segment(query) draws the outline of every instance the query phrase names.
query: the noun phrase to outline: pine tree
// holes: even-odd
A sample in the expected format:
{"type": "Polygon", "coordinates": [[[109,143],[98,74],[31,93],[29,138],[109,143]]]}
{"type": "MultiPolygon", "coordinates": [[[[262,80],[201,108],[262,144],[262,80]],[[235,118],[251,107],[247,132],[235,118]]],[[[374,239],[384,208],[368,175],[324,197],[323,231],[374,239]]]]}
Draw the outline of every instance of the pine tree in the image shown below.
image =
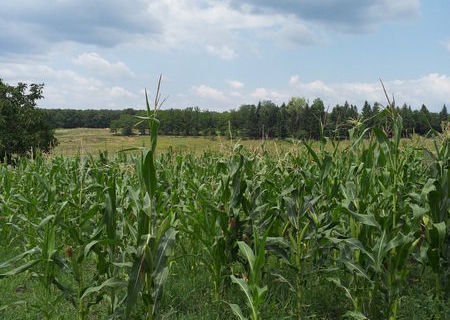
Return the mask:
{"type": "Polygon", "coordinates": [[[365,101],[364,105],[362,109],[362,113],[361,114],[363,119],[366,123],[366,127],[370,127],[373,125],[373,121],[372,117],[373,113],[372,114],[372,109],[368,101],[365,101]]]}
{"type": "Polygon", "coordinates": [[[444,122],[448,121],[448,115],[446,106],[445,103],[442,109],[439,114],[439,119],[441,123],[444,122]]]}

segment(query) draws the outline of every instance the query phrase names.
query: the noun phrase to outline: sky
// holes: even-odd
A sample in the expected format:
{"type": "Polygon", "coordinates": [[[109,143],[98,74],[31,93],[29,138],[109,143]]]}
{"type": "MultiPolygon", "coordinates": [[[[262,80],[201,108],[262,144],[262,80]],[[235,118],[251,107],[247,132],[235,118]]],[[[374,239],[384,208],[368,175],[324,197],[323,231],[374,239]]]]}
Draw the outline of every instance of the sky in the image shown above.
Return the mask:
{"type": "Polygon", "coordinates": [[[360,107],[365,101],[385,103],[379,79],[383,79],[389,94],[394,96],[397,106],[406,103],[416,110],[424,103],[430,111],[440,111],[444,104],[450,105],[450,0],[387,0],[158,0],[0,0],[0,78],[7,83],[44,83],[44,98],[38,105],[45,108],[103,109],[144,108],[144,87],[153,95],[159,74],[163,73],[162,96],[168,96],[163,108],[182,108],[196,106],[205,109],[221,111],[235,109],[242,105],[269,99],[277,103],[287,102],[293,96],[304,97],[310,101],[319,96],[329,108],[347,101],[360,107]]]}

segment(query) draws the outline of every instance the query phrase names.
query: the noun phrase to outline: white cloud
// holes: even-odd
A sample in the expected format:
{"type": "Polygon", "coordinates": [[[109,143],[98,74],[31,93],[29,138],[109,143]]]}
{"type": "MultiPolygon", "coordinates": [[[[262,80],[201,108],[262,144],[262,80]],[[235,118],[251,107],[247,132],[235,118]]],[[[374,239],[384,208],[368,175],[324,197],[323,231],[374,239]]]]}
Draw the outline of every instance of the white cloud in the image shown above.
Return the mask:
{"type": "Polygon", "coordinates": [[[69,69],[56,69],[45,64],[38,64],[30,62],[25,64],[15,63],[0,63],[0,69],[10,85],[18,82],[33,83],[45,82],[44,93],[44,99],[38,102],[41,107],[57,108],[118,108],[122,109],[128,106],[138,106],[142,104],[142,96],[137,94],[122,86],[107,83],[95,77],[86,76],[69,69]]]}
{"type": "Polygon", "coordinates": [[[244,83],[241,82],[236,80],[228,80],[227,82],[231,88],[236,90],[244,88],[244,83]]]}
{"type": "Polygon", "coordinates": [[[331,92],[334,90],[329,87],[323,82],[318,80],[310,82],[306,82],[306,83],[300,81],[300,79],[298,75],[293,75],[295,76],[291,76],[289,81],[289,85],[297,90],[300,90],[309,92],[313,93],[314,92],[320,93],[327,92],[331,92]]]}
{"type": "Polygon", "coordinates": [[[215,100],[222,100],[226,99],[222,91],[216,89],[203,84],[199,86],[193,86],[193,88],[195,95],[201,98],[207,98],[215,100]]]}
{"type": "Polygon", "coordinates": [[[279,1],[275,0],[135,0],[131,6],[125,1],[117,0],[77,1],[73,0],[53,1],[33,0],[35,1],[3,1],[2,7],[7,14],[0,21],[0,29],[5,31],[0,34],[0,55],[11,53],[46,52],[57,44],[68,42],[105,48],[113,48],[122,44],[150,46],[154,48],[177,48],[184,51],[188,43],[190,50],[200,49],[217,55],[223,59],[233,59],[241,46],[253,46],[248,41],[256,41],[258,37],[269,38],[301,45],[316,43],[322,36],[316,31],[325,28],[353,33],[371,30],[377,25],[387,21],[394,21],[418,16],[420,12],[420,0],[373,0],[369,1],[353,0],[318,0],[314,1],[300,0],[279,1]]]}
{"type": "MultiPolygon", "coordinates": [[[[255,104],[264,100],[270,100],[278,104],[288,102],[290,98],[295,96],[304,97],[311,102],[316,98],[321,98],[324,102],[325,106],[331,109],[337,104],[343,104],[347,101],[361,108],[366,100],[370,103],[378,102],[384,105],[386,101],[381,85],[378,81],[368,82],[349,82],[337,83],[318,80],[308,81],[303,81],[299,75],[292,75],[284,86],[278,87],[261,87],[236,90],[231,90],[226,94],[219,89],[203,85],[194,87],[190,95],[183,96],[178,106],[186,107],[198,104],[211,110],[225,110],[238,107],[241,105],[251,103],[255,104]]],[[[404,102],[414,109],[419,109],[423,102],[431,112],[439,112],[445,102],[449,106],[450,76],[443,74],[432,73],[421,77],[410,79],[403,79],[385,80],[384,83],[390,96],[394,95],[397,106],[401,106],[404,102]]]]}
{"type": "Polygon", "coordinates": [[[209,53],[217,56],[224,60],[231,60],[235,58],[237,56],[234,50],[231,48],[225,45],[219,46],[221,47],[216,47],[211,45],[207,45],[207,52],[209,53]]]}
{"type": "Polygon", "coordinates": [[[299,84],[300,83],[299,78],[299,76],[298,75],[294,75],[290,77],[289,84],[294,86],[299,84]]]}
{"type": "Polygon", "coordinates": [[[110,95],[115,98],[135,98],[136,96],[137,95],[129,91],[122,87],[118,86],[113,86],[115,87],[107,88],[107,93],[108,91],[110,95]]]}
{"type": "MultiPolygon", "coordinates": [[[[285,86],[248,88],[243,86],[241,82],[236,80],[227,80],[224,84],[224,88],[229,87],[229,91],[219,87],[214,88],[204,84],[194,86],[188,91],[172,91],[169,107],[185,107],[197,105],[214,110],[224,110],[237,107],[242,104],[253,103],[264,100],[271,100],[277,103],[287,102],[291,96],[303,96],[311,101],[317,97],[321,98],[326,106],[333,107],[338,103],[342,104],[347,101],[360,107],[366,99],[371,103],[377,102],[385,103],[385,97],[379,82],[350,82],[338,83],[319,80],[308,81],[304,80],[298,75],[293,75],[286,81],[285,86]]],[[[118,79],[101,79],[96,74],[88,75],[69,69],[58,69],[46,63],[42,63],[37,60],[24,63],[0,63],[1,76],[7,82],[13,84],[20,81],[27,83],[45,83],[44,93],[45,99],[40,102],[40,106],[54,108],[108,108],[143,107],[143,96],[141,88],[118,79]]],[[[440,111],[443,104],[450,104],[450,76],[446,74],[431,73],[417,78],[384,80],[388,94],[394,95],[398,107],[405,102],[415,108],[419,108],[424,102],[431,111],[440,111]]]]}
{"type": "Polygon", "coordinates": [[[285,23],[275,30],[271,32],[267,32],[267,34],[271,35],[274,41],[276,41],[282,44],[295,45],[310,45],[315,44],[321,42],[325,42],[321,39],[326,39],[324,35],[318,32],[319,28],[318,28],[313,32],[311,27],[307,26],[306,23],[298,21],[297,19],[292,16],[287,16],[285,19],[285,23]]]}
{"type": "Polygon", "coordinates": [[[273,39],[277,36],[286,36],[278,31],[283,28],[289,28],[293,25],[298,34],[297,39],[297,45],[310,44],[316,36],[307,26],[299,22],[296,18],[283,13],[263,12],[254,12],[241,7],[237,7],[230,5],[229,1],[216,1],[158,0],[149,3],[148,12],[149,16],[161,26],[160,32],[153,37],[143,39],[144,45],[148,45],[152,48],[163,48],[195,51],[202,50],[226,60],[230,60],[238,56],[236,48],[244,50],[249,49],[261,39],[273,39]],[[299,40],[304,32],[305,43],[299,40]],[[302,30],[298,27],[299,23],[303,26],[302,30]]]}
{"type": "Polygon", "coordinates": [[[256,88],[251,94],[250,92],[250,96],[257,99],[263,100],[268,98],[269,94],[268,90],[264,88],[256,88]]]}
{"type": "MultiPolygon", "coordinates": [[[[333,107],[337,103],[343,104],[346,101],[360,106],[367,100],[372,103],[376,101],[385,104],[385,98],[380,82],[358,82],[336,83],[325,84],[324,82],[318,80],[309,82],[302,82],[297,74],[289,78],[289,94],[296,96],[302,96],[311,99],[318,97],[322,98],[327,106],[333,107]]],[[[443,104],[448,102],[450,98],[449,94],[450,90],[450,77],[442,74],[432,73],[416,79],[405,79],[389,80],[384,82],[387,90],[390,95],[394,95],[397,105],[406,103],[414,108],[419,108],[423,102],[428,106],[430,110],[439,111],[443,104]]]]}
{"type": "Polygon", "coordinates": [[[132,78],[136,75],[127,67],[125,63],[121,62],[112,63],[107,60],[103,58],[97,53],[92,52],[90,53],[83,53],[73,60],[76,65],[86,68],[89,71],[94,72],[100,75],[111,77],[128,77],[132,78]]]}
{"type": "MultiPolygon", "coordinates": [[[[346,101],[359,107],[363,105],[366,100],[370,103],[379,102],[385,105],[386,101],[381,85],[378,81],[370,82],[361,82],[327,83],[321,80],[307,81],[302,81],[299,75],[294,75],[289,78],[287,86],[274,88],[259,87],[247,92],[233,92],[229,95],[233,106],[236,107],[242,104],[253,103],[257,103],[258,101],[269,100],[279,104],[286,102],[292,97],[297,96],[304,97],[312,102],[316,98],[321,98],[324,102],[325,106],[332,108],[337,104],[342,104],[346,101]]],[[[437,112],[441,110],[443,104],[450,104],[450,76],[442,74],[433,73],[414,79],[397,79],[383,81],[390,96],[394,95],[397,106],[401,106],[404,102],[409,105],[414,109],[419,109],[423,102],[431,111],[437,112]]]]}
{"type": "Polygon", "coordinates": [[[257,88],[252,92],[250,93],[250,97],[254,99],[263,100],[274,100],[275,102],[279,102],[283,99],[287,97],[287,96],[277,91],[272,89],[268,89],[260,87],[261,88],[257,88]]]}

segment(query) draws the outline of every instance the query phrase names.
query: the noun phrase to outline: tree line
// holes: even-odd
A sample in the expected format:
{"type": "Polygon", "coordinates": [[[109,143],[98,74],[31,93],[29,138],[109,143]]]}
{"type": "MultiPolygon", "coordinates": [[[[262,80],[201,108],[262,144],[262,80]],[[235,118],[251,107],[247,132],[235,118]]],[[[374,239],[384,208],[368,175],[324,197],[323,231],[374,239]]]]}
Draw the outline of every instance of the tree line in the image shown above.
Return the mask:
{"type": "MultiPolygon", "coordinates": [[[[317,97],[311,104],[306,99],[293,97],[287,104],[277,105],[270,101],[263,101],[255,105],[242,105],[236,110],[220,112],[201,110],[197,108],[158,110],[160,122],[160,133],[166,135],[193,136],[229,136],[247,138],[295,138],[318,139],[323,129],[325,136],[337,138],[347,138],[349,130],[356,123],[364,121],[367,127],[382,126],[385,122],[382,106],[376,103],[372,106],[366,101],[359,114],[357,106],[346,103],[336,106],[330,111],[325,109],[323,101],[317,97]]],[[[141,134],[148,133],[147,122],[139,120],[139,116],[144,116],[146,112],[132,109],[118,110],[107,110],[39,109],[36,102],[43,98],[43,84],[31,84],[19,83],[15,86],[7,84],[0,77],[0,161],[12,162],[14,155],[32,154],[37,149],[47,152],[58,143],[53,133],[55,128],[109,128],[114,134],[131,135],[137,131],[141,134]]],[[[433,129],[440,132],[442,123],[448,120],[447,109],[445,104],[439,113],[430,112],[424,104],[419,110],[412,110],[410,106],[404,105],[397,110],[403,119],[403,135],[407,136],[416,133],[422,135],[433,129]]]]}
{"type": "MultiPolygon", "coordinates": [[[[231,135],[246,138],[296,138],[317,139],[320,135],[321,125],[326,136],[332,136],[338,138],[348,138],[348,130],[357,121],[365,121],[366,126],[384,125],[385,120],[381,112],[383,108],[379,103],[372,105],[366,101],[359,112],[357,106],[346,102],[342,105],[337,105],[330,111],[325,109],[323,101],[319,98],[310,103],[304,98],[292,97],[288,103],[277,105],[271,101],[262,101],[256,105],[250,104],[241,106],[235,110],[221,112],[202,110],[198,107],[181,109],[158,110],[158,116],[160,123],[160,133],[166,135],[191,136],[202,136],[231,135]]],[[[147,132],[146,122],[142,122],[135,116],[143,116],[145,111],[130,109],[120,110],[89,110],[45,109],[49,122],[56,128],[75,128],[79,127],[96,128],[110,128],[111,132],[124,135],[132,135],[137,130],[141,135],[147,132]]],[[[448,120],[447,109],[445,104],[439,113],[430,112],[424,104],[419,110],[414,110],[405,104],[401,107],[397,108],[403,119],[403,135],[408,136],[414,133],[421,135],[425,134],[431,129],[441,132],[441,123],[448,120]]]]}

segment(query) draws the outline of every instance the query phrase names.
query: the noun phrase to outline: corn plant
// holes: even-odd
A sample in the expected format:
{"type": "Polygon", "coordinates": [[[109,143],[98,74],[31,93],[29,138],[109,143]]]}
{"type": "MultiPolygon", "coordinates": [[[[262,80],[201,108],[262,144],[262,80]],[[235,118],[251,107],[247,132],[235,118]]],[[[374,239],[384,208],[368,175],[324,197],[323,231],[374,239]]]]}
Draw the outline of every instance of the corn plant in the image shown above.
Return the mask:
{"type": "Polygon", "coordinates": [[[254,249],[253,249],[243,241],[238,241],[239,251],[241,255],[245,258],[249,266],[248,279],[244,278],[238,278],[233,275],[230,276],[233,283],[235,283],[244,294],[247,306],[250,311],[250,315],[248,318],[244,316],[239,305],[235,304],[229,304],[233,312],[240,320],[249,319],[255,320],[260,319],[260,314],[259,310],[260,306],[264,301],[264,298],[267,291],[267,286],[262,286],[262,277],[266,258],[265,251],[266,235],[259,237],[257,230],[254,233],[254,249]]]}
{"type": "Polygon", "coordinates": [[[136,247],[133,257],[132,267],[129,276],[126,301],[125,318],[129,317],[140,293],[146,309],[146,319],[152,319],[156,315],[162,293],[163,285],[168,275],[167,260],[176,237],[176,231],[172,226],[174,222],[169,215],[163,216],[161,212],[156,211],[158,207],[157,186],[157,176],[154,158],[156,149],[159,123],[156,117],[157,110],[161,106],[159,89],[162,77],[160,77],[155,99],[155,110],[151,112],[146,92],[147,117],[141,119],[148,121],[150,132],[150,148],[143,150],[139,159],[136,160],[136,169],[141,185],[140,194],[143,200],[137,213],[137,228],[134,232],[136,233],[136,247]]]}
{"type": "MultiPolygon", "coordinates": [[[[335,284],[344,289],[355,309],[347,314],[356,317],[372,316],[396,319],[400,296],[408,273],[408,259],[416,248],[418,241],[414,231],[414,220],[410,216],[411,209],[408,204],[407,190],[408,186],[403,179],[407,170],[406,158],[402,157],[399,147],[402,120],[394,108],[390,106],[383,111],[392,119],[393,136],[391,141],[380,128],[374,128],[374,135],[378,141],[375,145],[372,139],[367,150],[362,144],[359,148],[364,156],[368,152],[377,154],[375,161],[367,162],[353,168],[350,172],[354,178],[349,177],[347,182],[341,186],[341,191],[344,198],[341,202],[340,207],[346,225],[342,225],[344,233],[348,234],[348,238],[344,237],[333,241],[336,243],[340,242],[341,260],[347,271],[353,274],[347,287],[338,279],[331,279],[335,284]]],[[[353,156],[359,157],[357,153],[353,156]]]]}
{"type": "Polygon", "coordinates": [[[237,259],[237,240],[243,236],[245,221],[245,217],[240,217],[240,213],[244,200],[243,195],[246,189],[246,183],[244,179],[244,168],[246,160],[237,147],[234,155],[227,164],[222,162],[217,164],[217,170],[221,176],[220,182],[215,191],[213,200],[210,192],[204,184],[196,184],[191,181],[188,186],[191,190],[193,198],[197,199],[186,206],[185,213],[181,219],[181,229],[191,240],[191,246],[198,242],[199,251],[206,253],[198,257],[208,269],[212,276],[214,287],[214,294],[217,302],[232,271],[232,265],[237,259]]]}
{"type": "Polygon", "coordinates": [[[434,272],[436,280],[435,285],[436,290],[435,295],[439,297],[442,282],[446,294],[450,293],[450,287],[448,279],[449,275],[449,252],[450,244],[448,236],[450,225],[450,211],[448,203],[449,195],[448,176],[449,154],[450,150],[448,138],[445,131],[442,135],[443,139],[440,147],[436,139],[434,142],[435,151],[433,152],[425,148],[423,150],[427,164],[430,168],[431,173],[430,177],[421,194],[414,194],[416,201],[420,204],[416,204],[413,208],[419,215],[423,213],[422,229],[422,237],[426,239],[426,245],[421,249],[426,258],[424,259],[434,272]],[[428,204],[425,208],[419,205],[422,203],[428,204]]]}
{"type": "Polygon", "coordinates": [[[222,152],[209,151],[200,155],[173,149],[161,153],[158,147],[158,110],[161,104],[158,88],[153,111],[146,94],[147,116],[139,117],[150,129],[149,147],[125,153],[92,155],[81,152],[73,157],[48,156],[37,153],[33,158],[17,158],[13,164],[0,163],[0,279],[15,278],[36,292],[42,297],[38,304],[27,301],[0,301],[0,317],[7,318],[12,308],[21,308],[42,318],[65,318],[59,312],[67,307],[78,320],[101,316],[110,319],[144,319],[165,318],[175,313],[178,318],[196,311],[199,301],[189,301],[191,294],[178,298],[173,290],[184,289],[214,305],[211,312],[221,319],[232,313],[239,318],[269,318],[268,314],[281,318],[317,318],[396,319],[403,315],[405,295],[421,284],[430,303],[443,306],[448,295],[449,249],[448,166],[449,151],[448,132],[435,137],[430,148],[424,149],[421,141],[400,139],[402,120],[392,102],[377,117],[383,117],[383,127],[368,127],[359,119],[352,119],[348,141],[338,142],[321,134],[319,141],[292,141],[289,151],[269,151],[267,141],[252,151],[239,145],[222,147],[222,152]],[[228,300],[238,290],[244,300],[223,309],[219,301],[228,300]],[[337,302],[322,300],[322,292],[337,287],[337,294],[329,294],[337,302]],[[170,291],[163,295],[164,284],[170,273],[170,291]],[[64,298],[68,302],[63,309],[59,307],[64,298]],[[323,315],[327,307],[334,313],[323,315]]]}

